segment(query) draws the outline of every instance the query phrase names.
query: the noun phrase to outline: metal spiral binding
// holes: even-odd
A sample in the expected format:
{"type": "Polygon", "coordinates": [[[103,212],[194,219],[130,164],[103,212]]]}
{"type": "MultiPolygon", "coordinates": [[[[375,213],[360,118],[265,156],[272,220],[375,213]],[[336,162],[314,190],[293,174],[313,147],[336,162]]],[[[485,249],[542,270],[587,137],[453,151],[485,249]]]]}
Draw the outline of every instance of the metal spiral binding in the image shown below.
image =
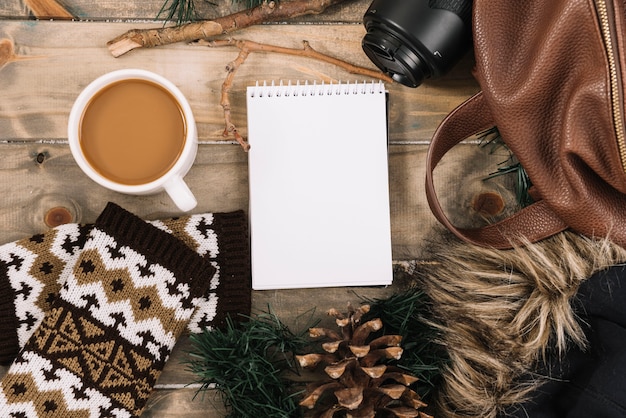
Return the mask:
{"type": "Polygon", "coordinates": [[[298,81],[294,84],[289,80],[286,85],[281,79],[277,85],[273,80],[270,85],[265,81],[261,84],[257,81],[255,86],[248,89],[248,96],[252,98],[275,97],[320,96],[346,95],[357,94],[375,94],[386,93],[385,86],[382,81],[360,82],[356,81],[353,83],[348,82],[328,83],[323,82],[319,84],[315,81],[311,84],[306,80],[303,84],[298,81]]]}

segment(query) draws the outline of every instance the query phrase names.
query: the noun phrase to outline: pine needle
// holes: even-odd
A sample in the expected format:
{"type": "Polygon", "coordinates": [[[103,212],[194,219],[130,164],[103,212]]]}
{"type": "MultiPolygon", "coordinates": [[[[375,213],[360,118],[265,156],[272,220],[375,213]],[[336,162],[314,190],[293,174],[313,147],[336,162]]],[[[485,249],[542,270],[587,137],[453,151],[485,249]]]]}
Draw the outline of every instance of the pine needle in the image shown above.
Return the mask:
{"type": "MultiPolygon", "coordinates": [[[[187,23],[195,21],[199,19],[195,6],[195,0],[165,0],[165,1],[157,15],[156,19],[163,18],[167,21],[174,21],[177,27],[187,23]]],[[[264,0],[235,0],[235,3],[245,3],[245,7],[249,9],[258,6],[263,3],[264,0]]],[[[209,2],[209,4],[216,5],[213,3],[209,2]]]]}
{"type": "Polygon", "coordinates": [[[373,318],[380,318],[385,327],[379,332],[383,334],[394,334],[402,336],[403,354],[396,366],[405,369],[409,373],[419,378],[415,390],[424,398],[437,386],[443,365],[449,361],[444,348],[436,343],[438,333],[428,322],[430,311],[426,296],[422,290],[414,287],[384,299],[366,300],[370,305],[370,310],[363,321],[373,318]]]}
{"type": "Polygon", "coordinates": [[[187,366],[197,377],[201,387],[198,393],[213,387],[220,393],[231,418],[255,418],[264,417],[291,418],[299,416],[300,410],[298,403],[300,392],[285,377],[285,373],[298,373],[294,355],[302,352],[310,343],[308,336],[308,327],[302,333],[294,334],[280,320],[276,315],[270,312],[259,315],[237,325],[229,318],[223,330],[209,330],[189,336],[192,346],[188,354],[187,366]]]}
{"type": "Polygon", "coordinates": [[[257,6],[263,3],[264,0],[235,0],[236,3],[245,3],[246,7],[248,8],[252,8],[257,6]]]}
{"type": "Polygon", "coordinates": [[[478,137],[480,145],[484,147],[487,146],[491,148],[490,152],[494,152],[497,149],[502,148],[507,150],[509,157],[504,161],[500,163],[496,171],[489,174],[484,180],[488,180],[503,175],[511,174],[515,175],[515,180],[516,200],[520,207],[526,207],[533,203],[533,199],[530,195],[529,190],[532,185],[532,183],[526,171],[507,146],[503,140],[497,128],[493,127],[479,134],[478,137]]]}
{"type": "Polygon", "coordinates": [[[168,21],[174,21],[177,26],[193,21],[197,20],[197,17],[194,0],[166,0],[157,15],[157,19],[164,17],[168,21]]]}

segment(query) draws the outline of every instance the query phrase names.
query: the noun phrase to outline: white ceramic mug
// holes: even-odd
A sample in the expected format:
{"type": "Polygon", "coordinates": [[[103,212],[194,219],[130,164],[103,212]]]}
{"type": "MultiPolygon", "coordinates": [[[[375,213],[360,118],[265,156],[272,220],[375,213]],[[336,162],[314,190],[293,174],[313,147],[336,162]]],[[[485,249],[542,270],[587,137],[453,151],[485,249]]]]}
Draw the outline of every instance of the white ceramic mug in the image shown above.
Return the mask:
{"type": "Polygon", "coordinates": [[[198,147],[197,136],[197,130],[194,117],[189,104],[182,92],[171,82],[160,75],[142,69],[122,69],[105,74],[91,82],[78,96],[70,112],[68,127],[68,137],[70,148],[74,158],[79,166],[90,178],[102,186],[115,191],[128,194],[139,195],[154,194],[165,190],[179,209],[186,212],[194,208],[197,204],[197,200],[183,179],[192,166],[196,156],[198,147]],[[167,172],[156,179],[143,184],[124,184],[107,178],[91,165],[81,145],[81,126],[85,112],[94,97],[105,88],[115,83],[127,80],[138,80],[136,79],[154,83],[163,88],[174,97],[184,117],[185,131],[184,143],[177,159],[167,172]]]}

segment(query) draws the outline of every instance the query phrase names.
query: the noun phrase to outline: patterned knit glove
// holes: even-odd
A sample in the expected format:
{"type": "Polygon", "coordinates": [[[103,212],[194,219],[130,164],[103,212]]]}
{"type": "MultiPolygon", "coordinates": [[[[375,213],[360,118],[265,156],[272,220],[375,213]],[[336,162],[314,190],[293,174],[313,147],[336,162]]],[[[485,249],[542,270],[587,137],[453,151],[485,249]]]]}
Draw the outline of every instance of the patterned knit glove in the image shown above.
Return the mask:
{"type": "Polygon", "coordinates": [[[209,262],[177,239],[116,206],[109,205],[94,224],[79,256],[65,267],[61,273],[66,279],[44,318],[0,383],[0,417],[139,417],[178,337],[186,327],[201,297],[210,285],[215,269],[209,262]]]}
{"type": "Polygon", "coordinates": [[[0,322],[0,364],[5,365],[10,364],[44,317],[45,312],[49,310],[50,304],[56,297],[65,278],[61,274],[65,266],[75,262],[85,244],[93,225],[83,226],[75,224],[66,224],[32,237],[0,246],[0,314],[3,318],[0,322]]]}
{"type": "MultiPolygon", "coordinates": [[[[66,278],[62,273],[67,264],[73,264],[80,255],[94,225],[66,224],[22,240],[0,246],[0,351],[0,364],[9,365],[40,323],[66,278]]],[[[251,302],[250,265],[250,254],[248,240],[248,222],[243,210],[227,213],[206,213],[148,222],[179,239],[212,263],[216,271],[211,280],[209,288],[202,297],[188,327],[188,331],[198,333],[203,329],[223,326],[226,316],[232,316],[235,320],[239,314],[249,315],[251,302]]],[[[109,204],[105,212],[122,210],[113,204],[109,204]]]]}

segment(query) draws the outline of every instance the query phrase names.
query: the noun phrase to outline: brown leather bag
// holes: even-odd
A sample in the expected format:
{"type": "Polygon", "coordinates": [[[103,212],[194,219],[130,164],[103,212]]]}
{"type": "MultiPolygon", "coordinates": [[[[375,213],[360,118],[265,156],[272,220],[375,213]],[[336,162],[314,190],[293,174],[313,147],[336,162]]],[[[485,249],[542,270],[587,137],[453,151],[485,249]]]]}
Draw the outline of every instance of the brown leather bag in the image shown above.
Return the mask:
{"type": "Polygon", "coordinates": [[[505,249],[521,236],[535,242],[567,229],[592,237],[608,237],[619,246],[626,246],[626,134],[624,97],[626,86],[626,24],[624,0],[558,0],[508,1],[474,0],[473,16],[475,75],[482,91],[469,99],[448,115],[435,132],[428,152],[426,187],[428,202],[436,218],[463,240],[481,245],[505,249]],[[504,220],[476,229],[456,228],[446,216],[437,198],[433,182],[433,170],[447,151],[466,138],[493,126],[497,127],[504,141],[525,169],[533,185],[534,203],[504,220]]]}

